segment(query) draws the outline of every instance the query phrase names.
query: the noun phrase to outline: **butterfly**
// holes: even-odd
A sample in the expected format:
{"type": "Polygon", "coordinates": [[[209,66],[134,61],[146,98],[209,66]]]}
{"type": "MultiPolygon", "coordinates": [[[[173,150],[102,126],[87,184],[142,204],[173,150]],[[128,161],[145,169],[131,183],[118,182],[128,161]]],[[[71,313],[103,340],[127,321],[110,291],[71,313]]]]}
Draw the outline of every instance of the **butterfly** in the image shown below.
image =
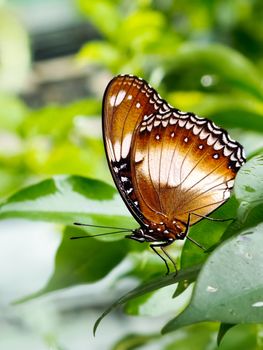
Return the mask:
{"type": "Polygon", "coordinates": [[[190,226],[205,218],[229,198],[236,174],[245,161],[244,149],[240,144],[229,137],[227,131],[217,126],[211,121],[205,118],[201,118],[192,113],[184,112],[171,106],[143,79],[130,75],[120,75],[113,78],[109,83],[105,91],[103,99],[103,137],[108,163],[113,179],[120,194],[129,210],[140,226],[127,237],[140,242],[151,242],[150,246],[165,262],[169,273],[169,268],[165,259],[156,251],[157,246],[170,258],[164,249],[176,240],[183,239],[187,236],[190,226]]]}

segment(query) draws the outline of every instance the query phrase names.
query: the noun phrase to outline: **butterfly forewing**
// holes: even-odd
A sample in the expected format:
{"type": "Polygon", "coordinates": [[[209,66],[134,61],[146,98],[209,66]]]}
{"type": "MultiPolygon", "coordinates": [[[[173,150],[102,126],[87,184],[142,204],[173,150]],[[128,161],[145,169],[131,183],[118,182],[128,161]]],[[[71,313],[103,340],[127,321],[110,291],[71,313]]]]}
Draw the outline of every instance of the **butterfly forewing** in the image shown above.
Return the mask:
{"type": "Polygon", "coordinates": [[[209,120],[190,113],[185,113],[171,107],[144,81],[138,78],[129,76],[119,76],[110,83],[105,93],[104,100],[104,137],[108,159],[113,176],[118,188],[128,207],[140,224],[151,223],[157,224],[164,223],[166,228],[172,231],[179,223],[183,229],[186,225],[190,213],[197,215],[191,215],[191,225],[208,215],[228,199],[237,172],[245,160],[242,146],[236,142],[230,139],[226,131],[216,126],[209,120]]]}
{"type": "Polygon", "coordinates": [[[125,75],[114,78],[108,85],[103,98],[103,130],[106,152],[110,168],[115,182],[119,191],[131,212],[139,220],[143,221],[143,214],[138,210],[136,196],[133,187],[132,180],[130,176],[130,159],[131,143],[136,129],[143,119],[147,119],[147,117],[152,115],[159,108],[159,104],[163,104],[168,110],[168,105],[163,101],[159,100],[154,89],[153,89],[143,80],[133,76],[125,75]]]}

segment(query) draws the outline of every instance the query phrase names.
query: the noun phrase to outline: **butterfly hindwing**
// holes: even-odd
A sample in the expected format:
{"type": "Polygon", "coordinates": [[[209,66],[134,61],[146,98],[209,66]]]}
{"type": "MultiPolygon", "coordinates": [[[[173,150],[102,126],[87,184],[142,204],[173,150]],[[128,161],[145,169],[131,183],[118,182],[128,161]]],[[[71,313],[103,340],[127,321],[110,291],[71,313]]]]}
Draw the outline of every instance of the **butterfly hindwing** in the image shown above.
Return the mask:
{"type": "Polygon", "coordinates": [[[134,138],[132,158],[134,162],[132,169],[132,176],[134,180],[140,207],[148,219],[159,216],[159,221],[165,221],[167,227],[174,221],[186,223],[190,212],[198,215],[191,215],[191,225],[210,213],[226,201],[229,197],[236,173],[244,161],[239,144],[231,141],[224,130],[216,127],[209,120],[199,118],[191,114],[180,115],[179,111],[175,110],[165,115],[156,115],[152,122],[153,127],[150,132],[141,125],[137,130],[134,138]],[[162,218],[158,213],[162,212],[162,218]]]}

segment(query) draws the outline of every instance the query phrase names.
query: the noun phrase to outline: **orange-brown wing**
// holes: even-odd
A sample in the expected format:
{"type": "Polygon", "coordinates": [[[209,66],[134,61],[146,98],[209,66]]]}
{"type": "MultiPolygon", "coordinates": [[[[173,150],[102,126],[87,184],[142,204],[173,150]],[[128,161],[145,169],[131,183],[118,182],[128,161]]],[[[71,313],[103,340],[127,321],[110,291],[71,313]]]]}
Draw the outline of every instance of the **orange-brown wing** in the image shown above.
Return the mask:
{"type": "MultiPolygon", "coordinates": [[[[168,228],[173,229],[176,222],[186,223],[190,213],[206,216],[220,206],[229,198],[236,174],[241,165],[245,162],[242,145],[230,139],[226,131],[216,126],[212,122],[189,113],[184,113],[172,108],[170,112],[155,115],[142,122],[137,128],[136,133],[133,139],[131,159],[131,166],[133,185],[140,209],[147,220],[157,223],[164,222],[168,228]]],[[[191,215],[190,225],[202,219],[202,217],[191,215]]]]}
{"type": "Polygon", "coordinates": [[[131,177],[130,160],[131,145],[137,126],[145,119],[160,111],[164,112],[169,110],[168,104],[160,98],[154,89],[153,89],[143,80],[134,76],[125,75],[115,77],[111,80],[106,89],[103,100],[103,134],[105,147],[108,161],[111,172],[116,185],[128,208],[138,221],[142,224],[144,223],[144,217],[138,206],[136,195],[133,189],[133,185],[131,177]]]}

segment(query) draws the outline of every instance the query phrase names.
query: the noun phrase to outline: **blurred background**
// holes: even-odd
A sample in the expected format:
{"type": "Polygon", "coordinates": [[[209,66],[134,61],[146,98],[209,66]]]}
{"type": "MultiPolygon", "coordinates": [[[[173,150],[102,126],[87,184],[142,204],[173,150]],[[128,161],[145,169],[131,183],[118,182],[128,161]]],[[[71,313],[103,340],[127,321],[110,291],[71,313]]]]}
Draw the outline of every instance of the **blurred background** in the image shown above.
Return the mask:
{"type": "MultiPolygon", "coordinates": [[[[262,80],[263,58],[263,3],[259,0],[197,0],[193,1],[169,0],[100,0],[96,1],[80,0],[0,0],[0,199],[4,200],[21,188],[57,174],[76,174],[112,182],[107,168],[101,136],[101,100],[107,83],[113,75],[120,73],[136,74],[146,79],[174,106],[213,119],[216,123],[229,129],[232,136],[244,145],[248,157],[263,151],[263,87],[262,80]]],[[[118,311],[107,317],[94,339],[92,335],[93,323],[105,307],[136,284],[136,278],[118,278],[129,269],[131,261],[127,258],[105,278],[97,283],[71,288],[19,305],[12,305],[13,302],[42,288],[48,280],[54,268],[54,258],[61,241],[61,227],[53,224],[14,219],[0,221],[0,348],[4,350],[25,349],[79,349],[164,349],[189,349],[192,345],[197,349],[214,349],[217,325],[207,324],[190,327],[161,338],[158,332],[175,311],[170,309],[170,304],[158,306],[159,300],[152,298],[137,311],[137,317],[125,316],[118,311]]],[[[233,343],[240,349],[257,349],[263,332],[258,326],[238,326],[227,335],[220,349],[233,349],[233,343]]],[[[169,299],[173,291],[166,288],[164,300],[169,299]]],[[[178,310],[185,304],[189,293],[177,305],[178,310]]]]}

